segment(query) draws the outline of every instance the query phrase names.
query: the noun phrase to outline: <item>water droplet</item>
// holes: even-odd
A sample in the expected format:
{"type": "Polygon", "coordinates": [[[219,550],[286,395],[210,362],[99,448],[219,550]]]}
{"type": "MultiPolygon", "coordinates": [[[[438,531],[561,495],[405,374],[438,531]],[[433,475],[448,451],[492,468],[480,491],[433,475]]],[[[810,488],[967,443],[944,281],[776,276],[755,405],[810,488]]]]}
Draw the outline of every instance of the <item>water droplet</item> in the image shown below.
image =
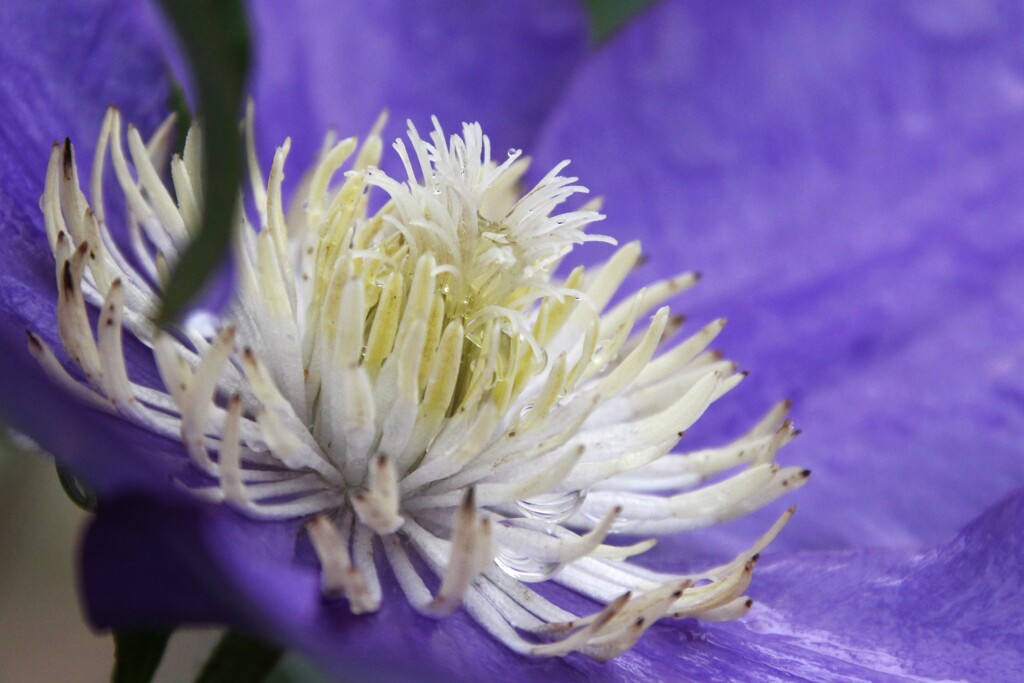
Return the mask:
{"type": "Polygon", "coordinates": [[[748,629],[757,633],[768,634],[775,632],[773,629],[773,625],[769,620],[761,618],[756,618],[754,619],[745,620],[745,625],[748,629]]]}
{"type": "Polygon", "coordinates": [[[508,151],[508,157],[512,158],[520,154],[521,154],[521,150],[516,148],[510,148],[508,151]]]}
{"type": "Polygon", "coordinates": [[[533,583],[545,581],[553,577],[564,566],[559,564],[539,561],[513,550],[506,548],[500,548],[495,557],[495,564],[503,571],[511,577],[519,581],[527,583],[533,583]]]}
{"type": "MultiPolygon", "coordinates": [[[[554,562],[538,560],[529,556],[518,549],[500,546],[495,557],[495,564],[507,574],[518,581],[529,583],[541,582],[549,579],[559,572],[564,565],[554,562]]],[[[513,519],[500,520],[499,524],[510,528],[523,525],[521,520],[513,519]]],[[[549,530],[544,533],[555,538],[554,533],[549,530]]]]}
{"type": "MultiPolygon", "coordinates": [[[[621,514],[615,519],[612,525],[612,532],[623,533],[628,533],[637,526],[637,520],[628,518],[621,514]]],[[[582,516],[586,519],[595,524],[601,523],[604,518],[604,514],[598,515],[588,511],[583,511],[582,516]]]]}
{"type": "Polygon", "coordinates": [[[537,519],[553,523],[560,523],[568,520],[578,512],[586,499],[587,491],[582,489],[574,491],[543,494],[529,499],[517,500],[517,506],[526,517],[537,519]]]}
{"type": "Polygon", "coordinates": [[[442,193],[441,189],[438,187],[433,188],[433,193],[436,197],[437,196],[441,195],[442,193]]]}
{"type": "Polygon", "coordinates": [[[522,418],[526,416],[534,407],[534,404],[528,403],[520,410],[519,417],[522,418]]]}

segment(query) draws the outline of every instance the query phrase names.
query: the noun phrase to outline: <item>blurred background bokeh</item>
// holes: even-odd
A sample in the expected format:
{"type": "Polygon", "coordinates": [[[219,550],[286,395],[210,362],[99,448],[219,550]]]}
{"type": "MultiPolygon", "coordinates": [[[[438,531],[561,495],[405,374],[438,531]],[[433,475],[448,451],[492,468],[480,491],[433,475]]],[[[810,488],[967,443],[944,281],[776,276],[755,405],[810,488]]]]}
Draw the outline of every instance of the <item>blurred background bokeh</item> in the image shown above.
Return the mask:
{"type": "MultiPolygon", "coordinates": [[[[52,461],[43,453],[30,453],[6,438],[0,439],[0,680],[4,683],[38,683],[50,681],[97,683],[109,681],[114,652],[111,635],[92,632],[82,616],[76,593],[75,561],[78,537],[87,513],[75,506],[62,490],[52,461]]],[[[210,648],[221,633],[215,629],[184,629],[174,635],[155,681],[161,683],[189,680],[199,671],[210,648]]]]}

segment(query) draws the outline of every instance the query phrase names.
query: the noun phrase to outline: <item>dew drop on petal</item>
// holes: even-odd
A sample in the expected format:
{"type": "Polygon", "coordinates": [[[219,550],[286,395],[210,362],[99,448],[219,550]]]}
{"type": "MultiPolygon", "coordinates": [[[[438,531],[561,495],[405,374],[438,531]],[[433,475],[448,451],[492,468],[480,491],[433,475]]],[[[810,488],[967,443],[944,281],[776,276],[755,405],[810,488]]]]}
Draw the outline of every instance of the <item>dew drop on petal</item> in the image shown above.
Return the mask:
{"type": "Polygon", "coordinates": [[[586,499],[586,489],[567,492],[561,492],[541,495],[528,499],[517,500],[517,507],[527,517],[557,524],[568,520],[578,512],[586,499]]]}

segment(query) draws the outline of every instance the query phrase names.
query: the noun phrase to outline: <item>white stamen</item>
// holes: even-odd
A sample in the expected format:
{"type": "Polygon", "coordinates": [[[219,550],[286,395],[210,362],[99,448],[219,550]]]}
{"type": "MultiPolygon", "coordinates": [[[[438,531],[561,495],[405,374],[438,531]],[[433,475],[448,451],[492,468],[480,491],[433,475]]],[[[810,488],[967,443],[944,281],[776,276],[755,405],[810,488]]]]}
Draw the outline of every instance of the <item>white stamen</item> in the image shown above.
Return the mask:
{"type": "Polygon", "coordinates": [[[517,191],[528,162],[519,150],[492,160],[489,140],[475,123],[447,139],[436,120],[426,139],[410,124],[408,140],[394,144],[405,178],[395,179],[380,170],[382,115],[363,144],[328,136],[316,167],[304,177],[286,211],[282,188],[290,141],[278,149],[266,180],[258,165],[251,102],[243,125],[255,227],[241,210],[233,243],[238,275],[238,298],[228,312],[205,311],[174,330],[156,330],[151,319],[160,306],[160,287],[198,227],[202,213],[202,131],[193,125],[182,156],[170,156],[173,118],[167,119],[148,142],[111,107],[103,122],[85,198],[70,141],[52,147],[40,205],[57,275],[57,335],[69,359],[66,367],[40,335],[29,331],[29,350],[55,383],[89,405],[184,445],[195,475],[176,482],[199,498],[259,520],[303,519],[320,566],[323,596],[344,598],[353,614],[378,611],[382,598],[379,548],[408,601],[421,613],[441,617],[463,607],[488,632],[515,652],[537,656],[585,655],[602,662],[630,648],[652,624],[667,618],[736,619],[751,608],[745,592],[758,556],[793,515],[790,508],[751,548],[718,567],[690,575],[650,571],[627,560],[654,547],[655,538],[621,544],[619,533],[659,536],[730,520],[769,503],[806,482],[808,471],[775,464],[776,453],[796,435],[783,401],[734,442],[692,453],[669,453],[705,410],[744,379],[734,363],[707,349],[725,324],[719,319],[676,344],[671,341],[684,320],[662,305],[700,279],[689,272],[650,285],[607,308],[641,256],[639,243],[627,243],[596,269],[577,268],[561,279],[552,272],[575,244],[615,241],[583,230],[601,218],[598,201],[558,214],[563,203],[586,192],[560,163],[524,194],[517,191]],[[109,230],[102,195],[107,152],[128,208],[126,231],[133,259],[109,230]],[[604,604],[585,616],[566,609],[529,587],[544,579],[604,604]],[[125,355],[125,332],[152,350],[162,387],[135,377],[125,355]],[[372,191],[389,195],[380,210],[370,212],[372,191]],[[420,572],[431,572],[441,583],[433,595],[420,572]],[[95,332],[87,310],[100,309],[95,332]],[[162,180],[169,163],[172,192],[162,180]]]}

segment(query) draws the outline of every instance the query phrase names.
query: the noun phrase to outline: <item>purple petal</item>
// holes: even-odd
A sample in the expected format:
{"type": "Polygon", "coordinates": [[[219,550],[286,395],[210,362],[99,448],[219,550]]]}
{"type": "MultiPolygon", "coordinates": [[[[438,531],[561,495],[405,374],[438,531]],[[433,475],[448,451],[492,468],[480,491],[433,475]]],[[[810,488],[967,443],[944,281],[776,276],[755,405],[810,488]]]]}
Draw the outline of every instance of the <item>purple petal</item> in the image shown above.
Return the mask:
{"type": "Polygon", "coordinates": [[[1019,492],[982,516],[949,541],[923,552],[876,550],[801,553],[770,558],[757,570],[752,594],[760,601],[742,622],[717,625],[671,624],[655,626],[632,652],[602,666],[575,655],[565,660],[540,660],[516,656],[491,639],[461,612],[439,622],[421,617],[409,607],[385,569],[384,606],[376,616],[352,617],[344,604],[325,604],[319,599],[317,571],[289,561],[298,538],[297,525],[254,523],[221,510],[194,511],[154,506],[149,500],[122,501],[101,512],[86,535],[84,587],[90,616],[101,627],[173,622],[177,619],[219,619],[297,648],[334,673],[364,680],[478,680],[494,677],[510,680],[823,680],[839,677],[862,681],[910,675],[975,680],[1009,680],[1024,664],[1024,629],[1018,615],[1019,588],[1024,580],[1024,543],[1018,531],[1024,520],[1024,492],[1019,492]]]}
{"type": "Polygon", "coordinates": [[[287,136],[292,136],[291,175],[297,178],[308,167],[328,128],[335,127],[341,136],[364,135],[384,108],[391,110],[390,141],[411,117],[421,129],[429,127],[429,115],[436,114],[449,131],[463,121],[480,121],[498,149],[527,145],[587,46],[587,27],[582,5],[572,0],[533,0],[508,4],[428,2],[409,3],[320,0],[281,3],[270,0],[254,0],[252,10],[257,56],[254,87],[258,135],[264,152],[274,149],[287,136]]]}
{"type": "MultiPolygon", "coordinates": [[[[567,156],[584,184],[607,198],[608,232],[645,240],[652,260],[641,280],[682,269],[702,270],[708,276],[687,310],[699,322],[724,314],[731,320],[720,345],[755,374],[706,421],[705,434],[733,432],[782,396],[796,399],[795,418],[807,431],[782,457],[815,469],[813,481],[794,498],[804,508],[780,540],[782,547],[837,547],[878,543],[891,545],[939,538],[1024,481],[1018,436],[1024,432],[1024,305],[1024,201],[1017,182],[1024,172],[1024,55],[1019,39],[1024,23],[1020,6],[1010,2],[730,3],[669,1],[639,17],[581,69],[539,141],[538,171],[567,156]]],[[[749,539],[763,520],[735,525],[736,535],[749,539]]]]}
{"type": "Polygon", "coordinates": [[[90,159],[107,105],[113,101],[143,130],[151,130],[163,115],[166,87],[161,56],[151,47],[140,21],[137,3],[107,0],[93,3],[37,2],[0,4],[0,26],[4,27],[4,40],[0,42],[0,134],[0,233],[3,239],[4,265],[0,272],[0,336],[0,413],[7,422],[33,437],[103,493],[122,486],[174,493],[152,465],[159,459],[132,457],[140,453],[165,450],[167,445],[116,420],[101,417],[50,385],[26,350],[25,329],[33,329],[52,343],[56,336],[54,265],[47,245],[39,203],[52,142],[71,136],[80,161],[90,159]]]}

